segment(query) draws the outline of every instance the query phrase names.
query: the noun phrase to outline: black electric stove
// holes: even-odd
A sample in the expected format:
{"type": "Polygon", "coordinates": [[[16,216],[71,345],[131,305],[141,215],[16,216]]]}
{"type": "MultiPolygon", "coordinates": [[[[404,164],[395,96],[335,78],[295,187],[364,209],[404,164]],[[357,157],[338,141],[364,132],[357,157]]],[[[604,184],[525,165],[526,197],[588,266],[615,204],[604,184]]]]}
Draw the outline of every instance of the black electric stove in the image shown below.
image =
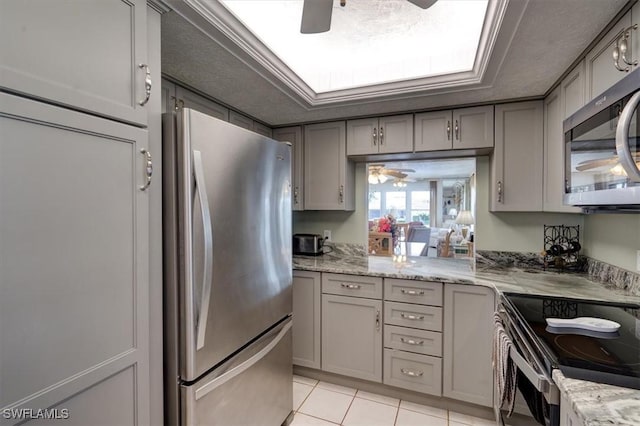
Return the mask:
{"type": "Polygon", "coordinates": [[[504,297],[514,309],[520,327],[527,330],[527,334],[535,337],[535,350],[544,362],[549,375],[554,368],[559,368],[566,377],[640,389],[640,305],[603,302],[564,298],[506,293],[504,297]],[[546,318],[562,318],[569,319],[578,317],[595,317],[614,321],[622,325],[616,333],[603,333],[565,329],[555,329],[547,326],[546,318]]]}

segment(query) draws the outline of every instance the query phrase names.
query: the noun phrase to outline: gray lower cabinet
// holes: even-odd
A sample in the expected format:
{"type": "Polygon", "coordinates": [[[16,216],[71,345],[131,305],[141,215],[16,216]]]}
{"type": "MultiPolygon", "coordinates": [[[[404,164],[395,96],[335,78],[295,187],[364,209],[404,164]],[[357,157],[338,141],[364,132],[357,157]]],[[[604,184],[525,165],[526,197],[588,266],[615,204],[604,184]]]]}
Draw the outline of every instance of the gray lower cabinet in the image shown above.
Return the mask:
{"type": "Polygon", "coordinates": [[[16,96],[0,93],[0,268],[0,341],[2,346],[0,368],[0,408],[28,409],[67,408],[75,424],[149,425],[149,192],[139,189],[144,183],[144,157],[140,150],[149,146],[146,130],[16,96]]]}
{"type": "Polygon", "coordinates": [[[322,370],[343,375],[376,382],[382,382],[382,301],[378,300],[328,294],[322,294],[322,370]]]}
{"type": "Polygon", "coordinates": [[[293,271],[293,364],[317,369],[321,368],[320,357],[321,353],[320,344],[321,302],[321,276],[320,272],[302,271],[293,271]]]}
{"type": "Polygon", "coordinates": [[[423,355],[385,348],[384,351],[384,382],[385,384],[415,391],[440,396],[441,395],[442,375],[442,359],[438,357],[423,355]]]}
{"type": "Polygon", "coordinates": [[[495,306],[493,290],[485,287],[468,285],[446,284],[444,288],[443,388],[443,396],[458,400],[465,401],[489,407],[493,407],[493,373],[492,366],[493,314],[495,306]]]}
{"type": "MultiPolygon", "coordinates": [[[[146,26],[147,2],[143,0],[121,0],[51,1],[25,0],[21,1],[2,1],[0,5],[0,88],[108,117],[142,126],[147,125],[146,89],[147,67],[147,37],[146,26]]],[[[150,82],[159,85],[160,81],[150,82]]]]}

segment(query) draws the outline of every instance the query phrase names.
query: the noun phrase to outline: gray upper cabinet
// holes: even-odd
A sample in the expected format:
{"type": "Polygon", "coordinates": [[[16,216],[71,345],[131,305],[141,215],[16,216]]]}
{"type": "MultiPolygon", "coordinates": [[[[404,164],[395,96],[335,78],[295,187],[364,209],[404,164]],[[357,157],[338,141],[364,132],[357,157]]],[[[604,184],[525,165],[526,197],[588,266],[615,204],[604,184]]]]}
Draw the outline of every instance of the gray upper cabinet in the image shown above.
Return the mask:
{"type": "Polygon", "coordinates": [[[304,158],[303,151],[302,126],[294,126],[285,128],[273,129],[273,138],[279,141],[291,142],[292,146],[292,208],[295,212],[304,210],[303,200],[304,200],[303,170],[304,158]]]}
{"type": "MultiPolygon", "coordinates": [[[[0,366],[0,407],[38,409],[62,404],[78,424],[95,424],[98,420],[104,424],[139,425],[149,424],[149,191],[139,189],[144,183],[144,157],[139,150],[147,148],[147,130],[15,96],[0,93],[0,283],[0,339],[3,348],[0,366]]],[[[95,2],[92,6],[98,7],[106,2],[95,2]]]]}
{"type": "MultiPolygon", "coordinates": [[[[585,95],[585,76],[586,72],[585,61],[583,60],[565,77],[561,83],[561,92],[560,94],[561,98],[562,112],[560,116],[561,121],[569,117],[588,102],[585,95]]],[[[562,127],[560,127],[560,132],[562,132],[562,127]]]]}
{"type": "Polygon", "coordinates": [[[161,79],[161,112],[164,113],[170,112],[175,110],[177,106],[176,89],[176,85],[173,83],[165,79],[161,79]]]}
{"type": "Polygon", "coordinates": [[[228,121],[236,126],[244,128],[248,130],[253,130],[253,120],[248,117],[231,110],[229,113],[229,117],[228,121]]]}
{"type": "Polygon", "coordinates": [[[492,358],[494,295],[494,291],[487,287],[449,284],[444,285],[444,327],[443,350],[443,382],[442,395],[454,399],[490,407],[493,407],[493,381],[492,358]]]}
{"type": "MultiPolygon", "coordinates": [[[[0,16],[0,87],[21,94],[26,94],[37,98],[141,126],[147,126],[147,96],[145,80],[147,76],[146,23],[146,0],[132,0],[63,2],[28,0],[24,1],[2,1],[0,16]]],[[[159,80],[149,84],[160,84],[159,80]]]]}
{"type": "Polygon", "coordinates": [[[382,301],[362,298],[327,294],[322,294],[322,370],[330,372],[377,382],[382,382],[382,301]]]}
{"type": "Polygon", "coordinates": [[[345,121],[340,121],[308,125],[304,127],[304,210],[355,210],[355,165],[347,160],[346,152],[345,121]]]}
{"type": "Polygon", "coordinates": [[[413,151],[413,114],[406,114],[404,115],[354,120],[347,120],[347,156],[385,153],[404,153],[413,151]]]}
{"type": "Polygon", "coordinates": [[[531,101],[497,105],[495,109],[495,147],[491,161],[490,206],[490,211],[543,211],[543,101],[531,101]]]}
{"type": "Polygon", "coordinates": [[[440,111],[415,114],[415,151],[418,152],[444,150],[449,150],[453,148],[452,133],[453,129],[452,124],[452,112],[449,110],[445,111],[440,111]]]}
{"type": "Polygon", "coordinates": [[[453,110],[452,120],[453,128],[453,149],[465,149],[490,148],[494,146],[494,107],[491,105],[477,107],[457,109],[453,110]]]}
{"type": "Polygon", "coordinates": [[[273,132],[271,128],[260,123],[255,121],[253,121],[252,129],[254,132],[270,138],[273,137],[273,132]]]}
{"type": "Polygon", "coordinates": [[[313,368],[320,369],[321,365],[320,360],[321,351],[320,347],[321,301],[321,276],[320,272],[300,271],[293,271],[293,330],[292,334],[293,344],[293,364],[313,368]]]}
{"type": "Polygon", "coordinates": [[[208,115],[228,122],[230,118],[230,113],[227,108],[212,101],[180,86],[176,84],[176,90],[175,95],[178,103],[178,107],[184,107],[196,110],[208,115]]]}
{"type": "Polygon", "coordinates": [[[563,200],[565,183],[564,170],[564,137],[562,127],[563,118],[569,115],[578,108],[583,90],[583,79],[579,79],[580,71],[580,66],[577,71],[572,72],[544,101],[544,158],[543,165],[544,169],[543,176],[543,212],[580,212],[579,208],[564,205],[563,200]]]}
{"type": "MultiPolygon", "coordinates": [[[[616,39],[621,35],[622,31],[631,25],[631,11],[622,17],[615,25],[593,49],[587,53],[585,60],[586,72],[586,90],[587,102],[597,96],[628,74],[628,71],[632,70],[633,66],[625,65],[620,57],[619,59],[620,71],[615,67],[613,57],[613,51],[616,46],[616,39]]],[[[633,46],[629,46],[629,51],[633,52],[633,46]]],[[[633,43],[630,39],[629,44],[633,43]]]]}
{"type": "Polygon", "coordinates": [[[492,105],[451,110],[431,112],[416,114],[415,119],[415,152],[457,149],[471,149],[490,148],[494,146],[494,111],[492,105]]]}

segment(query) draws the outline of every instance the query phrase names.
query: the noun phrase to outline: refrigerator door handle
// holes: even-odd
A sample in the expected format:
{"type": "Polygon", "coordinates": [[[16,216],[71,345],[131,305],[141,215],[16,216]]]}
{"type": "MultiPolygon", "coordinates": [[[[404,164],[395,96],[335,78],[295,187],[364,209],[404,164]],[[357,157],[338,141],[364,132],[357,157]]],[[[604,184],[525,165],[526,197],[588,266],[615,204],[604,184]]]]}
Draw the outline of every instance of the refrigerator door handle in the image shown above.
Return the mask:
{"type": "Polygon", "coordinates": [[[213,238],[210,212],[205,183],[201,151],[193,150],[193,163],[196,189],[201,208],[201,218],[203,226],[204,248],[204,262],[203,279],[200,305],[196,324],[197,336],[196,347],[199,351],[205,344],[206,324],[207,325],[211,288],[213,256],[213,238]]]}
{"type": "Polygon", "coordinates": [[[230,380],[241,374],[250,368],[270,353],[280,342],[285,336],[292,326],[292,322],[290,319],[282,328],[278,334],[263,348],[245,361],[229,370],[205,384],[204,384],[195,391],[195,398],[197,401],[215,389],[221,386],[230,380]]]}

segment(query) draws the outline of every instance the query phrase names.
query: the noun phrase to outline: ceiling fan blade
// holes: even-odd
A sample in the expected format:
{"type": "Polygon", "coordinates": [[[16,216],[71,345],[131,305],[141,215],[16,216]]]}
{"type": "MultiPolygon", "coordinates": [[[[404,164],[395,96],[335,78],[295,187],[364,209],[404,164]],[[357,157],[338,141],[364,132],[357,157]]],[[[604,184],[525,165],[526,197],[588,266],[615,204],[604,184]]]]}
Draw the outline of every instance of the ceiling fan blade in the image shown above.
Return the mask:
{"type": "Polygon", "coordinates": [[[300,32],[304,34],[310,34],[326,32],[330,29],[333,4],[333,0],[304,0],[301,27],[300,32]]]}
{"type": "Polygon", "coordinates": [[[618,161],[618,159],[614,157],[615,158],[604,159],[590,160],[584,161],[580,163],[576,166],[576,171],[585,171],[597,168],[599,167],[615,165],[618,161]]]}
{"type": "Polygon", "coordinates": [[[398,171],[400,172],[411,173],[415,173],[415,171],[414,169],[404,168],[393,168],[392,170],[398,171]]]}
{"type": "Polygon", "coordinates": [[[399,172],[400,171],[394,170],[390,170],[384,169],[386,170],[382,170],[380,173],[385,175],[394,177],[399,179],[402,178],[406,178],[407,176],[407,174],[399,172]]]}
{"type": "Polygon", "coordinates": [[[437,2],[437,0],[407,0],[410,2],[419,7],[423,9],[427,9],[437,2]]]}

